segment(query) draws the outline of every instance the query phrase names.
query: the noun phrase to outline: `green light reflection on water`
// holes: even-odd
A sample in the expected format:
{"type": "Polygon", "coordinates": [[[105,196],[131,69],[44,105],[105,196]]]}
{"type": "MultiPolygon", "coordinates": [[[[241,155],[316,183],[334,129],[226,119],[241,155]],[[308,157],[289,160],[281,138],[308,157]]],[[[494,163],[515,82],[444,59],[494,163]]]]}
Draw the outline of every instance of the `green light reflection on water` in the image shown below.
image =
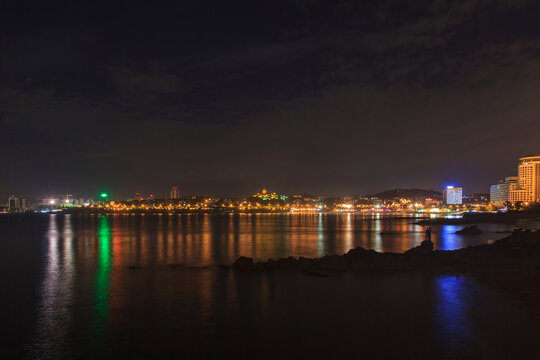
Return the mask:
{"type": "Polygon", "coordinates": [[[99,220],[98,235],[98,266],[96,274],[95,287],[95,306],[94,310],[95,314],[94,318],[95,322],[96,331],[100,331],[105,324],[108,313],[108,295],[110,275],[111,261],[110,246],[111,248],[111,239],[109,219],[105,216],[101,216],[99,220]]]}

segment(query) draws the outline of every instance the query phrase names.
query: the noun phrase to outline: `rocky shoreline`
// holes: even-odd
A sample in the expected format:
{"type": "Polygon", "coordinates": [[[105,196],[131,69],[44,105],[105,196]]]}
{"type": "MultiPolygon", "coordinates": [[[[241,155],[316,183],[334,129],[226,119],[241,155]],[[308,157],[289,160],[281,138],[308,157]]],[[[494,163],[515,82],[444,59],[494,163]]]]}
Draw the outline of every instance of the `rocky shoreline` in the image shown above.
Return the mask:
{"type": "Polygon", "coordinates": [[[254,262],[252,258],[246,257],[240,257],[232,265],[223,267],[246,272],[299,271],[308,276],[326,277],[336,272],[353,271],[393,271],[424,270],[465,274],[476,278],[513,293],[522,301],[533,307],[536,316],[540,321],[540,231],[515,231],[507,237],[492,243],[450,251],[434,250],[432,241],[424,241],[421,245],[402,253],[382,253],[358,247],[350,250],[345,255],[329,255],[319,258],[291,257],[276,259],[269,259],[265,262],[254,262]]]}
{"type": "Polygon", "coordinates": [[[438,268],[450,266],[454,268],[466,267],[511,265],[515,267],[531,267],[531,271],[540,265],[540,232],[524,231],[514,231],[511,235],[493,243],[469,247],[457,250],[434,250],[432,241],[425,241],[420,245],[403,253],[379,252],[358,247],[350,250],[345,255],[327,255],[320,258],[291,257],[276,259],[269,259],[265,262],[254,262],[252,258],[246,257],[239,257],[232,265],[233,269],[249,271],[287,270],[318,271],[375,270],[399,270],[421,268],[438,268]]]}

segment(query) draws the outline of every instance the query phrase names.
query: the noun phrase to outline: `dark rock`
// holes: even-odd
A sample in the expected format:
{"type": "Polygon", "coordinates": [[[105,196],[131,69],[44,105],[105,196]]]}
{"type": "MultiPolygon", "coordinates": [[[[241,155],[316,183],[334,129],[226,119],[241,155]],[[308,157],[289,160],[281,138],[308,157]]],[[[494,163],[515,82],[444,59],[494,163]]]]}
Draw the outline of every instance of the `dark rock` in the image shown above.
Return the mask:
{"type": "Polygon", "coordinates": [[[233,268],[246,271],[248,270],[252,270],[254,266],[253,258],[241,256],[233,263],[233,268]]]}
{"type": "Polygon", "coordinates": [[[320,258],[319,263],[320,267],[323,269],[338,271],[342,271],[350,269],[349,268],[349,264],[347,259],[345,256],[333,255],[327,255],[320,258]]]}
{"type": "Polygon", "coordinates": [[[303,257],[299,257],[298,262],[298,266],[297,264],[298,269],[305,271],[310,271],[315,269],[316,267],[316,263],[317,261],[315,259],[311,259],[303,257]]]}
{"type": "Polygon", "coordinates": [[[294,269],[296,268],[298,264],[298,260],[293,257],[289,257],[287,258],[281,258],[276,261],[276,269],[283,270],[289,270],[294,269]]]}
{"type": "Polygon", "coordinates": [[[456,231],[455,234],[475,235],[478,235],[483,233],[483,231],[475,225],[471,225],[473,226],[465,227],[464,229],[456,231]]]}
{"type": "Polygon", "coordinates": [[[432,266],[436,261],[434,257],[433,244],[432,240],[425,240],[420,245],[405,252],[405,258],[407,263],[410,267],[417,268],[424,268],[432,266]]]}
{"type": "Polygon", "coordinates": [[[265,266],[267,270],[276,270],[276,263],[272,258],[268,259],[265,266]]]}
{"type": "Polygon", "coordinates": [[[265,264],[267,263],[258,262],[253,266],[251,270],[257,272],[264,272],[265,270],[265,264]]]}
{"type": "Polygon", "coordinates": [[[308,271],[304,272],[304,275],[310,277],[318,277],[322,278],[329,277],[329,275],[324,273],[313,271],[308,271]]]}
{"type": "Polygon", "coordinates": [[[427,268],[452,269],[456,271],[471,271],[471,269],[493,269],[497,268],[502,269],[537,269],[540,265],[540,232],[530,232],[518,231],[505,238],[492,243],[475,246],[469,246],[465,248],[451,251],[434,250],[433,242],[428,240],[404,253],[381,253],[359,247],[350,250],[342,256],[334,255],[329,255],[318,258],[309,258],[301,257],[297,259],[293,257],[283,258],[277,260],[269,259],[265,262],[255,264],[252,258],[242,257],[238,258],[232,266],[235,269],[259,272],[273,270],[298,270],[309,276],[319,276],[327,271],[368,270],[399,270],[417,268],[427,268]]]}
{"type": "Polygon", "coordinates": [[[420,245],[405,252],[405,255],[432,255],[434,246],[432,241],[430,240],[423,240],[420,245]]]}
{"type": "Polygon", "coordinates": [[[382,255],[373,250],[368,250],[361,247],[359,247],[350,250],[343,256],[346,257],[350,268],[357,270],[365,269],[369,269],[373,268],[375,263],[379,261],[378,256],[382,255]]]}

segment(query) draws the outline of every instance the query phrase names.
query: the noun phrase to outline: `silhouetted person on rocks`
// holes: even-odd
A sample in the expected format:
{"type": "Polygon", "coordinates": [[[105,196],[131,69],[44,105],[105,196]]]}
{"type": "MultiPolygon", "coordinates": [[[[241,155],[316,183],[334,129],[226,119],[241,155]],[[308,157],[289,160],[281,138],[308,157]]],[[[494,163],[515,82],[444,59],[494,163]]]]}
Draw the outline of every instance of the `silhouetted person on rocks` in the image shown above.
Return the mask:
{"type": "Polygon", "coordinates": [[[425,241],[431,241],[431,228],[429,225],[426,229],[425,241]]]}

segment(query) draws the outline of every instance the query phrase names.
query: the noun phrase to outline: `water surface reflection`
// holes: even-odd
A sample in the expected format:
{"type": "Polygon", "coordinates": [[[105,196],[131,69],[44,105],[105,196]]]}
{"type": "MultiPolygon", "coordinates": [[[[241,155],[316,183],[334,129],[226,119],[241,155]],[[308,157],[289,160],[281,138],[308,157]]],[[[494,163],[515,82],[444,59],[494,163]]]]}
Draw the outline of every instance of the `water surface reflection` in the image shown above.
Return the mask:
{"type": "Polygon", "coordinates": [[[505,294],[501,294],[485,285],[464,276],[448,275],[442,275],[434,278],[435,307],[433,312],[435,331],[439,352],[443,358],[456,359],[482,358],[489,359],[536,359],[540,352],[532,340],[538,336],[538,325],[528,321],[522,322],[522,319],[531,319],[519,302],[505,294]]]}
{"type": "MultiPolygon", "coordinates": [[[[106,324],[108,307],[109,288],[111,265],[111,255],[110,251],[111,245],[109,220],[107,216],[101,216],[99,220],[98,235],[97,244],[98,242],[98,253],[96,277],[95,283],[94,304],[95,302],[94,309],[95,315],[94,320],[94,324],[96,335],[100,333],[106,324]]],[[[116,250],[120,256],[121,253],[120,244],[118,242],[116,250]]]]}
{"type": "Polygon", "coordinates": [[[73,299],[73,285],[76,275],[73,250],[73,232],[70,214],[61,219],[56,215],[50,215],[46,236],[47,248],[45,268],[40,292],[41,296],[37,333],[37,340],[34,350],[38,356],[48,355],[49,356],[60,355],[64,349],[68,345],[66,337],[72,321],[73,314],[70,309],[73,299]],[[59,220],[63,225],[63,231],[59,230],[58,225],[59,220]]]}
{"type": "MultiPolygon", "coordinates": [[[[97,251],[104,279],[110,265],[111,245],[113,253],[113,266],[141,266],[148,264],[212,265],[233,262],[238,256],[248,256],[260,260],[291,256],[319,257],[328,254],[342,254],[357,246],[383,251],[403,252],[419,244],[424,238],[424,227],[413,223],[407,219],[393,219],[377,216],[314,214],[216,215],[194,214],[190,215],[100,216],[85,216],[77,220],[78,239],[83,240],[85,254],[82,261],[89,261],[93,241],[98,241],[93,248],[97,251]]],[[[453,234],[460,226],[434,226],[432,237],[436,248],[451,249],[483,243],[489,239],[495,239],[504,236],[495,232],[509,229],[506,225],[482,225],[486,233],[480,236],[465,236],[453,234]]]]}
{"type": "MultiPolygon", "coordinates": [[[[2,229],[5,239],[14,243],[23,235],[34,240],[23,247],[8,246],[26,267],[35,267],[42,276],[38,282],[24,282],[19,286],[34,288],[38,301],[25,297],[16,298],[23,311],[36,314],[37,320],[19,326],[18,332],[31,334],[25,342],[28,358],[160,358],[155,353],[190,358],[211,358],[218,354],[241,357],[329,357],[355,355],[370,358],[473,358],[480,353],[485,358],[496,359],[502,356],[535,354],[533,338],[540,333],[524,312],[506,297],[468,278],[408,272],[387,274],[351,273],[323,279],[306,277],[296,273],[247,274],[216,269],[213,265],[232,262],[241,255],[263,260],[292,255],[314,257],[345,252],[356,245],[383,251],[404,251],[424,240],[424,228],[404,219],[320,214],[119,216],[75,216],[53,215],[46,217],[46,231],[39,223],[2,229]],[[23,262],[29,245],[40,249],[43,261],[23,262]]],[[[480,225],[486,233],[478,237],[463,237],[453,233],[461,227],[434,227],[433,239],[437,248],[457,248],[504,236],[495,232],[508,229],[498,225],[480,225]]]]}

